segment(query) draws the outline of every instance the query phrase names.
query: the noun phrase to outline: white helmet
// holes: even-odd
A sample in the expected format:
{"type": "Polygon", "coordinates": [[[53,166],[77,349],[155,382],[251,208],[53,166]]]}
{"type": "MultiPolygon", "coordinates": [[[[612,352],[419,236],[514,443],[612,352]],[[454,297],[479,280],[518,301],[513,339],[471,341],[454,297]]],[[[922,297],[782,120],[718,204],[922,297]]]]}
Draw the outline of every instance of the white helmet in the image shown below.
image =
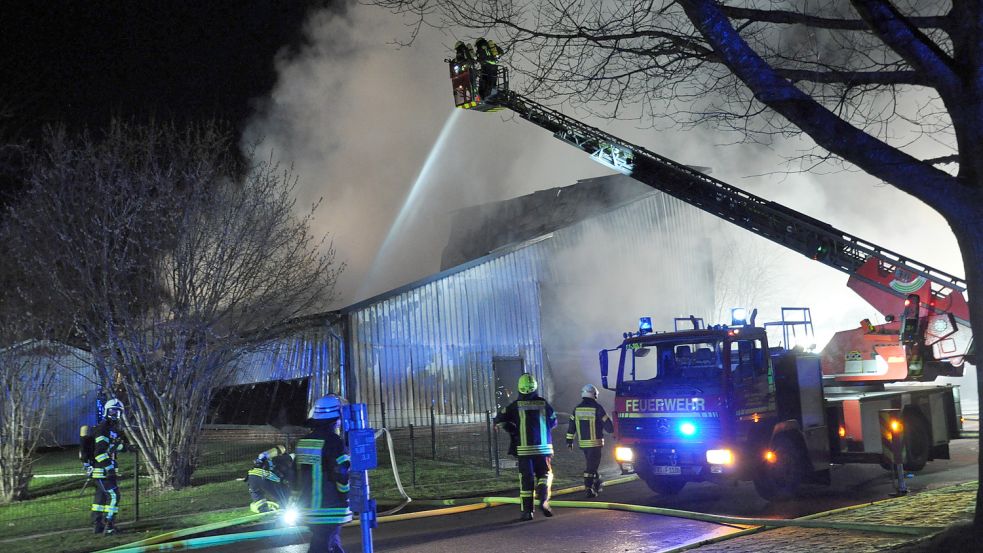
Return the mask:
{"type": "Polygon", "coordinates": [[[341,409],[343,401],[339,396],[331,394],[322,397],[316,400],[309,413],[308,418],[314,420],[319,420],[336,419],[341,417],[341,409]]]}
{"type": "Polygon", "coordinates": [[[586,384],[586,385],[582,387],[581,394],[583,398],[590,398],[597,399],[598,395],[598,389],[594,385],[590,384],[586,384]]]}
{"type": "Polygon", "coordinates": [[[118,421],[122,417],[124,409],[123,403],[119,400],[115,398],[112,398],[103,405],[103,417],[113,421],[118,421]]]}

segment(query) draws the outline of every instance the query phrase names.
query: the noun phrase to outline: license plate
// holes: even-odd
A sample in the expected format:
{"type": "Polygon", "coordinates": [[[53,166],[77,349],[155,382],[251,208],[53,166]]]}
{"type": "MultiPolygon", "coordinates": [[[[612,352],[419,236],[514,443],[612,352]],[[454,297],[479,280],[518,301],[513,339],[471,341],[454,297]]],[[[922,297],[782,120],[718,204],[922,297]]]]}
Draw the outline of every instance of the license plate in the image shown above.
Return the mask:
{"type": "Polygon", "coordinates": [[[654,474],[663,475],[681,475],[681,467],[677,466],[654,466],[652,468],[654,474]]]}

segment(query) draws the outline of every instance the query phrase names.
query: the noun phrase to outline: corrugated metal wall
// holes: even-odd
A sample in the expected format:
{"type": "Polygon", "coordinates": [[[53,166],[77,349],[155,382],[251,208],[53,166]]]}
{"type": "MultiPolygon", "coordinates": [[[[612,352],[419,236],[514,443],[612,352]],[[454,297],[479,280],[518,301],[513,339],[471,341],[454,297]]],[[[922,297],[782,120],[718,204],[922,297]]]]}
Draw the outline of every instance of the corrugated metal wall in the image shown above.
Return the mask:
{"type": "MultiPolygon", "coordinates": [[[[543,279],[551,283],[566,283],[573,278],[583,281],[586,276],[565,274],[566,264],[562,262],[569,253],[582,248],[585,241],[591,244],[598,271],[629,267],[647,271],[658,289],[649,293],[671,294],[681,313],[709,314],[713,305],[713,280],[709,232],[710,216],[698,209],[663,193],[654,193],[616,209],[555,232],[551,240],[544,243],[545,250],[543,279]],[[686,292],[696,287],[703,293],[695,294],[686,292]]],[[[598,280],[598,273],[585,278],[598,280]]],[[[644,282],[635,282],[634,285],[643,286],[644,282]]]]}
{"type": "MultiPolygon", "coordinates": [[[[712,279],[703,213],[663,194],[654,193],[628,205],[552,233],[551,237],[484,260],[457,272],[452,269],[421,284],[409,286],[347,312],[351,329],[350,362],[356,379],[358,400],[368,404],[373,424],[394,427],[429,424],[432,406],[438,423],[482,422],[485,410],[494,410],[493,357],[522,357],[526,371],[537,375],[546,398],[554,395],[551,385],[555,377],[544,362],[544,345],[552,339],[545,332],[542,318],[559,313],[554,305],[543,305],[542,286],[551,288],[550,300],[564,302],[564,282],[597,283],[596,293],[603,296],[602,273],[648,262],[653,268],[650,280],[631,282],[642,294],[668,296],[680,312],[662,313],[669,319],[684,313],[708,314],[713,304],[712,279]],[[589,244],[587,267],[571,277],[562,258],[583,245],[586,235],[599,227],[604,233],[602,244],[589,244]],[[676,291],[700,282],[703,294],[680,294],[676,291]],[[706,256],[693,246],[705,245],[706,256]]],[[[569,328],[556,329],[551,325],[550,334],[567,334],[555,343],[556,349],[587,348],[592,358],[600,348],[615,344],[596,344],[569,328]]],[[[624,328],[603,327],[591,329],[608,341],[617,342],[624,328]]],[[[625,314],[629,320],[647,312],[625,314]]],[[[578,373],[576,389],[583,384],[578,373]]],[[[564,374],[562,387],[569,387],[564,374]]]]}
{"type": "Polygon", "coordinates": [[[538,263],[541,257],[538,248],[534,246],[515,251],[409,289],[349,312],[351,331],[350,361],[357,383],[358,400],[368,404],[373,424],[382,426],[384,408],[386,425],[392,427],[430,423],[431,407],[438,423],[483,422],[486,410],[494,411],[494,379],[492,359],[499,356],[522,357],[527,372],[543,377],[539,314],[538,263]]]}
{"type": "MultiPolygon", "coordinates": [[[[656,193],[556,232],[550,236],[479,260],[343,310],[340,317],[313,318],[294,334],[264,344],[237,361],[228,386],[311,377],[310,399],[329,393],[345,393],[341,367],[343,352],[354,397],[368,404],[373,426],[429,425],[432,409],[438,424],[483,422],[486,411],[495,409],[494,357],[521,357],[525,370],[538,376],[544,396],[562,395],[560,388],[597,379],[594,370],[576,356],[596,356],[596,348],[613,346],[623,329],[598,324],[593,336],[580,336],[564,323],[578,316],[562,305],[571,293],[600,288],[603,275],[626,262],[650,273],[659,293],[672,298],[685,313],[708,313],[713,304],[711,264],[698,252],[708,249],[705,214],[661,193],[656,193]],[[675,293],[696,281],[708,283],[705,297],[675,293]],[[587,268],[571,275],[563,256],[580,255],[587,268]],[[600,228],[603,243],[578,252],[600,228]],[[555,368],[546,360],[546,351],[560,363],[555,368]],[[554,385],[553,370],[565,371],[554,385]],[[341,340],[350,340],[342,353],[341,340]]],[[[77,354],[60,362],[70,367],[58,382],[58,421],[51,424],[57,443],[77,443],[78,428],[95,403],[95,378],[81,376],[90,370],[77,354]]]]}
{"type": "Polygon", "coordinates": [[[230,386],[281,380],[288,380],[311,377],[309,392],[311,400],[329,393],[343,393],[340,366],[340,350],[343,331],[340,326],[313,323],[317,325],[306,328],[283,338],[260,345],[236,361],[231,380],[226,384],[230,386]]]}
{"type": "Polygon", "coordinates": [[[43,375],[45,370],[51,370],[52,378],[48,392],[48,401],[46,415],[42,425],[41,446],[54,446],[79,444],[79,430],[82,425],[95,425],[96,419],[98,382],[91,356],[88,352],[67,345],[46,341],[33,341],[17,346],[17,364],[21,365],[32,374],[43,375]]]}
{"type": "MultiPolygon", "coordinates": [[[[659,192],[556,232],[550,237],[456,268],[346,309],[340,322],[317,319],[288,337],[271,341],[240,359],[228,386],[313,376],[310,391],[312,399],[326,393],[343,393],[340,338],[349,341],[344,352],[355,397],[369,406],[372,425],[395,427],[429,424],[432,407],[437,423],[472,423],[484,421],[486,411],[495,409],[493,357],[521,357],[526,371],[538,376],[543,394],[551,398],[554,377],[545,359],[544,347],[559,358],[573,348],[591,349],[599,345],[574,335],[557,339],[543,336],[545,326],[553,336],[564,331],[563,322],[544,324],[543,317],[572,316],[543,301],[561,303],[566,294],[595,287],[594,282],[618,263],[655,262],[658,292],[673,298],[685,313],[708,313],[713,304],[711,265],[697,254],[701,243],[708,249],[705,214],[659,192]],[[581,245],[585,237],[599,227],[606,235],[603,244],[588,252],[592,265],[572,278],[559,259],[581,245]],[[688,296],[677,293],[695,280],[710,283],[706,296],[688,296]]],[[[58,418],[64,426],[58,431],[77,441],[77,415],[67,415],[71,402],[89,403],[90,399],[66,390],[58,418]]],[[[595,331],[606,341],[599,347],[610,347],[624,329],[603,326],[595,331]]],[[[566,372],[562,384],[567,387],[575,380],[566,372]]],[[[577,375],[577,387],[582,378],[596,378],[591,368],[591,374],[577,375]]]]}

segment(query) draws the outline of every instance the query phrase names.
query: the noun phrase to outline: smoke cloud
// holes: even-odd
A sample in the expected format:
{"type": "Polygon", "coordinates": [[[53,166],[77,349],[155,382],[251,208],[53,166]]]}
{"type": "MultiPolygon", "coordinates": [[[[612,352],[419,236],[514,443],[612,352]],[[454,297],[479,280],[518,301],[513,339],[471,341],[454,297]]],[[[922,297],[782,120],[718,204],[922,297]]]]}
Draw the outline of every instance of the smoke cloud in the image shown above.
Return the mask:
{"type": "MultiPolygon", "coordinates": [[[[610,173],[580,152],[556,140],[541,129],[505,114],[454,113],[446,63],[456,38],[425,29],[411,47],[397,48],[391,42],[408,36],[400,21],[382,10],[357,4],[344,14],[320,13],[312,18],[307,29],[311,45],[278,61],[279,81],[272,95],[261,104],[245,140],[260,144],[260,153],[292,163],[301,179],[301,205],[325,198],[317,217],[318,231],[329,233],[341,259],[349,265],[338,285],[338,308],[437,272],[441,251],[446,241],[451,211],[472,205],[501,200],[610,173]]],[[[820,174],[786,171],[784,160],[812,147],[806,138],[768,145],[732,144],[736,137],[703,130],[662,132],[625,123],[586,119],[588,123],[686,164],[712,166],[713,175],[745,190],[796,209],[864,239],[956,275],[965,275],[954,237],[940,216],[922,203],[857,171],[820,174]]],[[[878,314],[845,286],[847,276],[724,223],[716,231],[738,242],[752,243],[773,262],[763,268],[781,283],[769,304],[812,307],[820,345],[836,330],[855,327],[861,319],[882,320],[878,314]]],[[[604,293],[605,286],[578,291],[584,312],[602,312],[603,298],[591,298],[590,292],[604,293]]],[[[938,154],[939,146],[925,138],[915,144],[926,157],[938,154]]],[[[599,322],[616,334],[624,330],[615,320],[599,322]]],[[[778,318],[778,313],[762,312],[758,321],[778,318]]],[[[963,381],[965,396],[976,386],[963,381]]],[[[625,313],[626,320],[634,321],[640,313],[625,313]]],[[[673,293],[682,296],[697,291],[681,290],[673,293]]]]}

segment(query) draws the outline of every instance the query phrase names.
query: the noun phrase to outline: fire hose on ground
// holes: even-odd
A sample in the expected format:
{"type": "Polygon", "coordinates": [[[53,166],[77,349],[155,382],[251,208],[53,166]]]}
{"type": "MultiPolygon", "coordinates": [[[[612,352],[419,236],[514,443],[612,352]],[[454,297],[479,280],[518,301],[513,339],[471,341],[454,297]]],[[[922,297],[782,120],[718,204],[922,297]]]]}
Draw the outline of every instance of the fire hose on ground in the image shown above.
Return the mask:
{"type": "MultiPolygon", "coordinates": [[[[708,522],[741,528],[736,532],[679,546],[663,553],[673,553],[761,531],[769,528],[794,527],[897,534],[918,537],[942,531],[943,527],[927,526],[903,526],[849,522],[819,521],[815,519],[832,514],[868,506],[874,503],[865,503],[806,516],[795,519],[769,519],[738,517],[692,512],[666,508],[608,502],[553,500],[550,504],[556,508],[580,508],[613,510],[651,514],[708,522]]],[[[97,553],[138,553],[203,548],[252,540],[294,535],[306,531],[306,527],[300,526],[186,539],[161,543],[175,538],[193,535],[255,521],[261,516],[251,515],[220,523],[215,523],[161,535],[138,542],[104,550],[97,553]]],[[[377,522],[382,523],[455,514],[507,504],[519,504],[518,497],[487,497],[416,501],[422,505],[451,505],[447,507],[417,512],[380,516],[377,522]]],[[[636,480],[634,476],[607,481],[605,485],[614,485],[636,480]]],[[[581,486],[557,490],[556,495],[581,491],[581,486]]],[[[350,525],[357,525],[359,521],[353,521],[350,525]]]]}

